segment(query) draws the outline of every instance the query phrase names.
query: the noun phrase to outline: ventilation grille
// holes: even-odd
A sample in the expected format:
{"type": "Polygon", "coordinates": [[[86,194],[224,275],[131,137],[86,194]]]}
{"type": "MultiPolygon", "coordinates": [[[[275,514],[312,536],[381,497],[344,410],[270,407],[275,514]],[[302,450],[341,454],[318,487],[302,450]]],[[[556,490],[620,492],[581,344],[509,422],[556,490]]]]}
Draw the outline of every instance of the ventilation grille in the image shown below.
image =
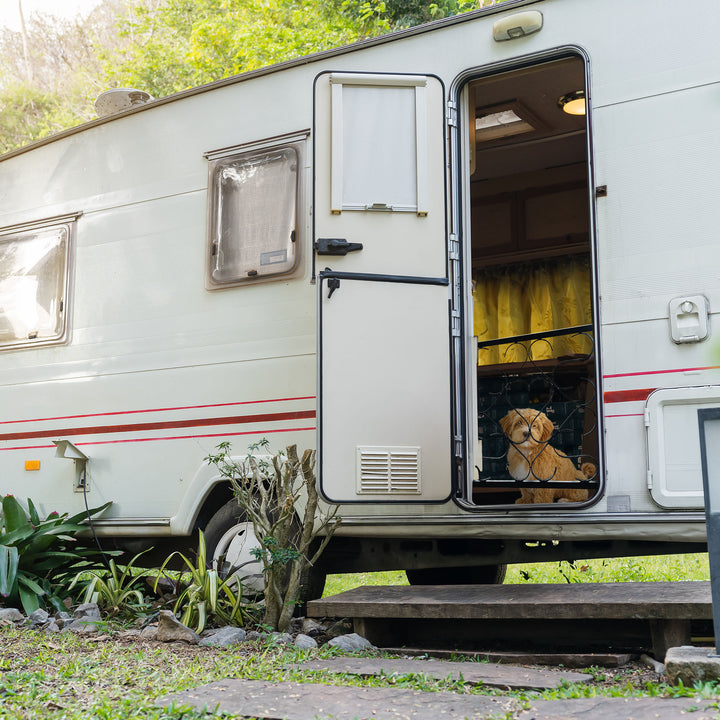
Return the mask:
{"type": "Polygon", "coordinates": [[[421,456],[419,447],[357,447],[357,494],[421,494],[421,456]]]}

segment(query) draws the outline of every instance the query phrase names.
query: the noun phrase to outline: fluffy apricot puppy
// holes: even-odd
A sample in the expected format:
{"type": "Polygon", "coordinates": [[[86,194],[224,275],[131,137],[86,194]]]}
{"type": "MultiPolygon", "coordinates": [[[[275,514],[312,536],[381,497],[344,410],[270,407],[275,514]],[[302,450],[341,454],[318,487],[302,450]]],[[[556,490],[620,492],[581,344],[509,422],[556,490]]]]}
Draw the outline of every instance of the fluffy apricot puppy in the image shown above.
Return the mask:
{"type": "MultiPolygon", "coordinates": [[[[514,479],[533,481],[541,480],[564,481],[587,480],[595,474],[597,468],[591,463],[584,463],[581,470],[577,469],[569,458],[561,451],[548,445],[555,427],[552,422],[543,412],[532,409],[513,409],[500,420],[500,424],[510,443],[507,455],[508,470],[514,479]]],[[[539,488],[520,488],[521,496],[515,504],[566,502],[582,502],[588,499],[589,493],[587,489],[537,487],[539,488]]]]}

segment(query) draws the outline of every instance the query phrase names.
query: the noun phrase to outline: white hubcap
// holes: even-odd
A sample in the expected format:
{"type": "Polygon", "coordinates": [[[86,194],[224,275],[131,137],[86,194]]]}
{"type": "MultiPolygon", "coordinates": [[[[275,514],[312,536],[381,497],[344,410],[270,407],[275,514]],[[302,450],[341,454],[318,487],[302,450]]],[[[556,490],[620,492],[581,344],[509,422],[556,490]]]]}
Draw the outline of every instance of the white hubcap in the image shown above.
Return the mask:
{"type": "Polygon", "coordinates": [[[225,556],[223,569],[237,568],[234,575],[239,578],[244,587],[252,592],[262,593],[264,588],[262,565],[250,552],[260,547],[251,522],[244,522],[234,526],[224,533],[218,542],[213,555],[213,567],[216,567],[217,562],[221,556],[225,556]]]}

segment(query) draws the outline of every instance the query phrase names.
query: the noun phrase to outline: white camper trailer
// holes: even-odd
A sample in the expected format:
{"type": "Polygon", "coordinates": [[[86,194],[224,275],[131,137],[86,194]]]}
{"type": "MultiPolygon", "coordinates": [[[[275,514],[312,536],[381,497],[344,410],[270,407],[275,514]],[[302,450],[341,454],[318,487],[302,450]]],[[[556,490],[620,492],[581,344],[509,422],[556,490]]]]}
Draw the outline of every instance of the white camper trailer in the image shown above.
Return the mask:
{"type": "Polygon", "coordinates": [[[101,538],[135,548],[185,541],[205,527],[216,555],[241,544],[247,533],[226,485],[204,458],[226,439],[238,456],[264,437],[276,450],[290,443],[318,450],[319,486],[328,505],[339,504],[343,522],[319,570],[406,569],[412,582],[493,581],[506,562],[692,550],[705,546],[698,408],[720,406],[720,352],[712,333],[720,303],[720,246],[714,208],[720,188],[720,46],[714,33],[715,0],[680,3],[661,0],[510,0],[499,5],[222,81],[114,113],[3,156],[0,170],[0,488],[51,512],[114,503],[94,525],[101,538]]]}

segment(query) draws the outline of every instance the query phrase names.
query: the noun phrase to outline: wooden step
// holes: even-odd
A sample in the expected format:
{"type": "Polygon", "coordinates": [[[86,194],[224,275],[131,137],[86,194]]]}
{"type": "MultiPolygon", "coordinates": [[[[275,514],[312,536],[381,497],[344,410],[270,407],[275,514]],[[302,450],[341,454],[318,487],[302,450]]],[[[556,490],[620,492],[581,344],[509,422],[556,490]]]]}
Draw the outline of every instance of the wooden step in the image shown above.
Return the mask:
{"type": "Polygon", "coordinates": [[[420,586],[381,586],[361,587],[308,603],[308,616],[313,617],[348,617],[353,619],[356,631],[381,647],[404,645],[489,650],[498,645],[503,649],[570,649],[580,646],[586,650],[600,648],[614,651],[647,649],[662,659],[667,648],[690,643],[693,624],[699,622],[704,627],[713,620],[710,582],[635,582],[631,583],[420,586]]]}

